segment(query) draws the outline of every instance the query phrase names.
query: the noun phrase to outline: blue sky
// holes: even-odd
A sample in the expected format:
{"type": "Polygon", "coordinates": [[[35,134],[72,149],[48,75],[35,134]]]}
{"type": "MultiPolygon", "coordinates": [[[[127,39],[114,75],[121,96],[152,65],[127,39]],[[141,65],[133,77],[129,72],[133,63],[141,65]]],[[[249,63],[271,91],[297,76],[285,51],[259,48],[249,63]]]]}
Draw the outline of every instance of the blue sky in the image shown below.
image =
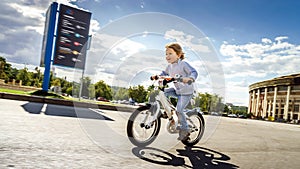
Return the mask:
{"type": "MultiPolygon", "coordinates": [[[[283,75],[299,73],[300,67],[300,42],[299,37],[300,25],[300,1],[292,0],[168,0],[57,0],[58,3],[63,3],[78,8],[90,11],[92,15],[90,34],[93,36],[91,48],[88,52],[85,74],[96,80],[104,80],[111,85],[129,86],[140,83],[145,84],[150,82],[144,80],[148,75],[164,68],[166,64],[164,57],[164,46],[166,42],[177,41],[183,44],[187,58],[197,69],[200,74],[196,84],[200,92],[210,92],[222,95],[225,101],[238,105],[248,105],[248,86],[253,83],[283,75]]],[[[19,68],[27,67],[32,68],[39,66],[42,37],[44,27],[45,13],[51,2],[44,0],[35,1],[31,0],[4,0],[0,5],[1,9],[0,14],[0,55],[6,57],[7,61],[19,68]]],[[[69,80],[76,76],[73,70],[60,67],[54,67],[58,76],[67,76],[69,80]]]]}
{"type": "Polygon", "coordinates": [[[113,20],[128,14],[143,12],[160,12],[173,14],[189,21],[195,25],[204,32],[207,36],[215,38],[218,44],[222,43],[224,40],[229,41],[234,40],[239,43],[257,42],[263,37],[275,38],[277,36],[288,35],[293,42],[297,40],[292,36],[300,32],[296,28],[300,20],[298,16],[299,12],[297,10],[300,6],[300,2],[293,0],[282,1],[280,0],[253,0],[249,1],[241,0],[172,0],[157,0],[147,1],[133,0],[117,1],[105,0],[99,2],[99,6],[89,2],[87,4],[81,3],[93,12],[94,17],[102,18],[98,21],[103,25],[107,24],[109,20],[113,20]]]}

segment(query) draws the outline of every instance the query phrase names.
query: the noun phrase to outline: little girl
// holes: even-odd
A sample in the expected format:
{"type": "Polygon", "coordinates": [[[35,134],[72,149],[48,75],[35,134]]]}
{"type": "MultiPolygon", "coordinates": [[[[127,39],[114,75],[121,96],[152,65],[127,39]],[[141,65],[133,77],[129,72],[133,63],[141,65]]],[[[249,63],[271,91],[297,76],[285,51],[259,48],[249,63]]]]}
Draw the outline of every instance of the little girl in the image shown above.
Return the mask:
{"type": "MultiPolygon", "coordinates": [[[[190,81],[194,82],[198,75],[197,71],[191,65],[184,61],[184,54],[181,46],[177,43],[173,43],[166,45],[166,59],[169,64],[166,69],[167,70],[161,72],[160,76],[168,76],[175,77],[175,75],[180,75],[182,78],[182,82],[174,82],[175,88],[168,88],[164,90],[166,97],[174,97],[178,99],[177,103],[176,108],[178,115],[180,126],[178,126],[179,131],[180,129],[178,140],[183,140],[187,139],[190,133],[189,129],[184,112],[183,111],[193,97],[194,89],[194,85],[187,83],[190,81]]],[[[155,79],[155,75],[150,78],[155,79]]]]}

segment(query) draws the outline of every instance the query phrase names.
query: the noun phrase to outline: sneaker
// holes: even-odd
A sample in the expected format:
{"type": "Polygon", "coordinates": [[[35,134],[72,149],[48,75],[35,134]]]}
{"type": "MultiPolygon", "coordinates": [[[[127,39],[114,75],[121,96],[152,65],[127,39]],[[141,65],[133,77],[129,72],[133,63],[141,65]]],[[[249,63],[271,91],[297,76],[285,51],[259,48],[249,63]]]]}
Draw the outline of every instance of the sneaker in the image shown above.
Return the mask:
{"type": "Polygon", "coordinates": [[[190,134],[188,130],[180,130],[179,135],[179,137],[177,139],[181,141],[186,140],[188,139],[190,134]]]}

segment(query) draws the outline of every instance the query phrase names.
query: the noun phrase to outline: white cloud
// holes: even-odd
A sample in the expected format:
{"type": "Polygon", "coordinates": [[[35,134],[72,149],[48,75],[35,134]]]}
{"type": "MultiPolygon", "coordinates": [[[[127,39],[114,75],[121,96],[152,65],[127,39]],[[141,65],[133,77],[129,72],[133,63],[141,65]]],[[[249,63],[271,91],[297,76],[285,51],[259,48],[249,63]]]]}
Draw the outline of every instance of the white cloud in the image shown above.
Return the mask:
{"type": "Polygon", "coordinates": [[[33,30],[37,32],[42,35],[44,30],[45,14],[47,9],[47,5],[51,4],[50,3],[45,1],[43,2],[39,2],[35,1],[33,2],[27,1],[23,1],[23,3],[11,1],[8,2],[3,5],[7,5],[7,7],[11,9],[11,14],[5,17],[9,17],[9,20],[14,20],[18,24],[17,22],[24,24],[25,30],[33,30]],[[16,18],[16,13],[20,15],[16,18]]]}
{"type": "Polygon", "coordinates": [[[275,40],[276,41],[279,43],[283,40],[288,39],[288,37],[286,36],[278,36],[280,37],[276,37],[275,40]]]}
{"type": "Polygon", "coordinates": [[[280,36],[273,41],[267,38],[263,38],[260,43],[249,43],[240,45],[234,44],[229,44],[226,42],[223,43],[220,48],[220,52],[225,58],[222,64],[224,69],[226,81],[226,85],[227,91],[235,91],[233,92],[227,93],[227,100],[234,103],[238,101],[244,105],[248,104],[248,86],[253,83],[264,80],[270,79],[278,76],[296,73],[300,73],[300,49],[299,45],[294,44],[284,41],[288,39],[288,37],[280,36]]]}
{"type": "Polygon", "coordinates": [[[166,31],[165,36],[166,39],[170,40],[174,40],[178,42],[182,42],[182,41],[186,43],[187,44],[182,44],[182,46],[186,46],[196,51],[207,53],[211,52],[211,48],[210,50],[208,43],[207,45],[207,39],[204,39],[204,41],[201,39],[194,39],[196,38],[192,35],[186,34],[185,32],[179,31],[172,29],[173,30],[166,31]]]}
{"type": "Polygon", "coordinates": [[[262,41],[264,43],[272,43],[272,41],[271,40],[267,38],[263,38],[262,41]]]}
{"type": "Polygon", "coordinates": [[[0,34],[0,41],[1,41],[5,39],[5,35],[1,33],[0,34]]]}
{"type": "Polygon", "coordinates": [[[188,33],[184,31],[180,31],[172,29],[165,32],[165,38],[171,41],[176,41],[180,43],[184,49],[188,60],[193,67],[197,69],[199,76],[197,80],[195,85],[197,86],[197,91],[202,93],[206,92],[214,94],[217,94],[222,97],[225,97],[225,92],[224,75],[223,71],[222,66],[219,60],[216,52],[211,44],[210,39],[202,34],[197,33],[195,36],[188,33]]]}
{"type": "Polygon", "coordinates": [[[90,25],[90,29],[89,33],[93,35],[98,31],[99,31],[100,27],[100,25],[98,21],[94,19],[91,19],[90,25]]]}
{"type": "Polygon", "coordinates": [[[220,52],[223,56],[227,56],[223,64],[225,71],[226,76],[234,77],[248,76],[251,77],[267,77],[269,73],[283,74],[281,73],[287,74],[297,72],[299,72],[299,67],[295,65],[300,65],[300,58],[299,60],[300,53],[299,46],[282,41],[288,38],[286,37],[277,37],[275,43],[266,38],[262,39],[262,43],[250,43],[242,45],[232,45],[225,43],[222,44],[220,48],[220,52]]]}

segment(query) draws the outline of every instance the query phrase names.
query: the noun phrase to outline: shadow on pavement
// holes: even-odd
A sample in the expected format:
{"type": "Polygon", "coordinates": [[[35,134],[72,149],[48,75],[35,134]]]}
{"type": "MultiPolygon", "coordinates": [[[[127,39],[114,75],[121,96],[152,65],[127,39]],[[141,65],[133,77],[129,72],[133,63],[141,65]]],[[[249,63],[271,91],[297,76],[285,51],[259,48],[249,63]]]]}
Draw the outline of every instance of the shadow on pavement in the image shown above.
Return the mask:
{"type": "Polygon", "coordinates": [[[43,110],[44,105],[45,104],[41,103],[30,102],[23,105],[22,104],[23,109],[29,113],[34,114],[39,114],[43,113],[46,115],[57,116],[70,117],[83,118],[90,119],[94,119],[105,120],[114,121],[114,120],[110,118],[91,110],[88,108],[78,108],[67,106],[55,105],[49,104],[45,105],[45,110],[43,110]]]}
{"type": "Polygon", "coordinates": [[[222,153],[216,151],[201,147],[185,147],[185,149],[177,149],[178,154],[176,155],[170,153],[156,148],[148,147],[136,147],[132,149],[132,153],[136,156],[146,161],[157,164],[162,165],[177,166],[181,166],[185,168],[214,169],[220,169],[218,168],[227,169],[235,169],[239,168],[239,167],[233,164],[227,163],[226,161],[230,160],[230,157],[222,153]],[[190,161],[191,165],[186,164],[184,157],[188,157],[190,161]]]}

